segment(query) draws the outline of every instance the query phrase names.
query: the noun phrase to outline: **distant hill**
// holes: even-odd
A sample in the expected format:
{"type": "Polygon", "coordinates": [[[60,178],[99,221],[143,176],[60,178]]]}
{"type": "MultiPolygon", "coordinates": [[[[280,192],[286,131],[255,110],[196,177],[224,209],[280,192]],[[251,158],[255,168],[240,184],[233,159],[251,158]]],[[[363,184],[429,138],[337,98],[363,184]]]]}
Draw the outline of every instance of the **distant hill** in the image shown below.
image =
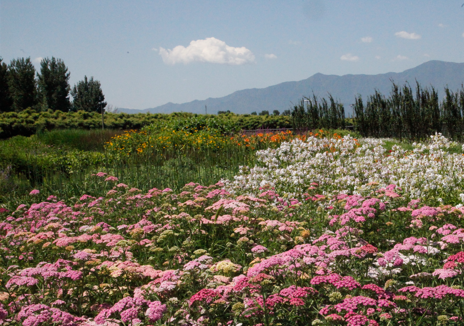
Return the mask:
{"type": "Polygon", "coordinates": [[[206,104],[209,113],[215,113],[228,110],[232,112],[242,114],[267,110],[271,112],[275,110],[283,111],[292,107],[292,103],[297,103],[304,96],[311,96],[313,92],[317,96],[325,96],[329,93],[344,104],[346,113],[351,113],[350,105],[354,103],[354,99],[357,94],[362,95],[364,99],[376,89],[387,96],[391,90],[391,80],[402,86],[407,80],[413,88],[417,79],[423,87],[432,85],[439,93],[440,98],[444,95],[443,88],[447,86],[454,91],[460,88],[464,81],[464,63],[455,63],[432,60],[411,69],[406,70],[400,73],[389,73],[373,75],[356,75],[350,74],[341,76],[333,75],[326,75],[318,73],[304,80],[293,82],[286,82],[265,88],[259,89],[254,88],[237,91],[227,96],[219,98],[209,98],[205,100],[197,100],[181,104],[169,103],[153,108],[142,110],[119,109],[119,112],[134,113],[169,113],[183,111],[183,112],[204,113],[206,104]]]}

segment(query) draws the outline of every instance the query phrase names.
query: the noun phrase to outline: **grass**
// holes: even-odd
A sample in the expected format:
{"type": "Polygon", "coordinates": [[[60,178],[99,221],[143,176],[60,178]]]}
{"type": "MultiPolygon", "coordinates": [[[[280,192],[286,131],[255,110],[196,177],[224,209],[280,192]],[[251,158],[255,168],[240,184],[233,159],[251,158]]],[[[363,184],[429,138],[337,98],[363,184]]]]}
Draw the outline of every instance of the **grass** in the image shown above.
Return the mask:
{"type": "Polygon", "coordinates": [[[238,173],[240,165],[254,165],[256,160],[253,151],[239,151],[228,148],[220,150],[172,149],[132,155],[123,160],[115,159],[105,149],[105,143],[120,132],[110,131],[56,130],[27,137],[17,136],[0,142],[0,205],[14,207],[27,200],[29,192],[33,189],[62,198],[71,198],[84,193],[95,196],[104,195],[107,190],[93,184],[89,175],[99,172],[105,172],[117,177],[121,183],[129,184],[144,191],[155,187],[164,189],[168,187],[177,191],[190,182],[205,184],[213,184],[224,178],[231,178],[238,173]]]}
{"type": "Polygon", "coordinates": [[[103,152],[104,150],[105,143],[111,140],[115,136],[123,133],[123,130],[112,130],[108,129],[102,130],[93,130],[71,129],[66,130],[54,130],[46,132],[41,132],[37,134],[37,139],[44,144],[57,147],[63,147],[85,151],[96,151],[103,152]]]}

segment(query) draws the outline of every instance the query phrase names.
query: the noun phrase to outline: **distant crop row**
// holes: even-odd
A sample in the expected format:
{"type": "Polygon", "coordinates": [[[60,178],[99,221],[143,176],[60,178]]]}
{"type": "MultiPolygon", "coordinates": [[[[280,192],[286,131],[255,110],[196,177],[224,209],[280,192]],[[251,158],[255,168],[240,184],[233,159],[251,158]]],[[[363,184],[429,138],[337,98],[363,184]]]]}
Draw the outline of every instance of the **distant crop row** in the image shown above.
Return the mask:
{"type": "MultiPolygon", "coordinates": [[[[78,111],[79,112],[46,111],[38,112],[32,109],[28,109],[20,112],[12,112],[0,113],[0,138],[4,139],[18,135],[29,136],[40,131],[59,129],[84,129],[89,130],[102,128],[102,115],[96,112],[92,112],[78,111]]],[[[189,113],[157,114],[136,114],[114,113],[105,113],[104,118],[104,128],[109,129],[123,130],[138,129],[150,125],[156,122],[175,120],[181,117],[195,117],[200,115],[189,113]]],[[[227,121],[234,131],[257,129],[265,129],[288,128],[292,127],[290,116],[248,115],[236,115],[231,113],[216,116],[220,120],[227,121]]]]}

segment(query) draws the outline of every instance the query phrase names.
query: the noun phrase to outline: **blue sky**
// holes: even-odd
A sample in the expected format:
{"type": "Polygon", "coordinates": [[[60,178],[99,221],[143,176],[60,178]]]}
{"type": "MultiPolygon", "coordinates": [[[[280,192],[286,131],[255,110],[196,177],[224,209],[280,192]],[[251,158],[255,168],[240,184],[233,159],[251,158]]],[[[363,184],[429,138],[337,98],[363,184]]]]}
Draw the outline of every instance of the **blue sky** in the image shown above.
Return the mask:
{"type": "Polygon", "coordinates": [[[343,75],[348,74],[374,74],[403,71],[430,60],[464,62],[464,0],[284,0],[273,1],[169,0],[164,1],[148,0],[0,0],[0,55],[6,62],[19,57],[31,57],[39,69],[40,58],[55,57],[63,60],[71,72],[71,86],[88,75],[100,81],[108,103],[116,107],[139,109],[151,108],[168,102],[181,103],[213,97],[221,97],[241,89],[262,88],[283,82],[306,79],[316,73],[343,75]]]}

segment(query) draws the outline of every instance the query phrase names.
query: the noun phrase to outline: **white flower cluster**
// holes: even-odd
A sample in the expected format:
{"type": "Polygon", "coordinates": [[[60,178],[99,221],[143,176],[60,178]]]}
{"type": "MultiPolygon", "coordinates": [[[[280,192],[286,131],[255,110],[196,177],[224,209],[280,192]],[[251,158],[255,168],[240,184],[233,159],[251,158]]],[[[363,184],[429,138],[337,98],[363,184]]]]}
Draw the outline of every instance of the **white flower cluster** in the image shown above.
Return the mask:
{"type": "Polygon", "coordinates": [[[223,180],[227,189],[233,193],[260,194],[262,187],[274,187],[279,194],[289,197],[301,198],[311,184],[318,183],[326,195],[342,193],[364,193],[372,190],[371,183],[378,183],[378,187],[385,187],[391,184],[401,187],[410,198],[417,198],[429,195],[448,199],[452,196],[458,198],[463,186],[464,166],[464,155],[452,153],[445,150],[457,144],[448,140],[440,134],[436,134],[426,143],[414,144],[415,150],[408,151],[395,144],[390,153],[384,148],[382,139],[362,139],[358,141],[349,136],[339,139],[309,137],[305,142],[297,139],[289,143],[284,141],[278,149],[265,149],[257,152],[259,165],[252,168],[242,166],[238,175],[232,180],[223,180]]]}
{"type": "Polygon", "coordinates": [[[426,144],[428,145],[422,144],[413,143],[413,146],[418,147],[423,147],[430,150],[447,149],[451,147],[459,146],[458,145],[458,143],[449,140],[440,133],[435,133],[435,135],[430,135],[430,141],[426,144]]]}

